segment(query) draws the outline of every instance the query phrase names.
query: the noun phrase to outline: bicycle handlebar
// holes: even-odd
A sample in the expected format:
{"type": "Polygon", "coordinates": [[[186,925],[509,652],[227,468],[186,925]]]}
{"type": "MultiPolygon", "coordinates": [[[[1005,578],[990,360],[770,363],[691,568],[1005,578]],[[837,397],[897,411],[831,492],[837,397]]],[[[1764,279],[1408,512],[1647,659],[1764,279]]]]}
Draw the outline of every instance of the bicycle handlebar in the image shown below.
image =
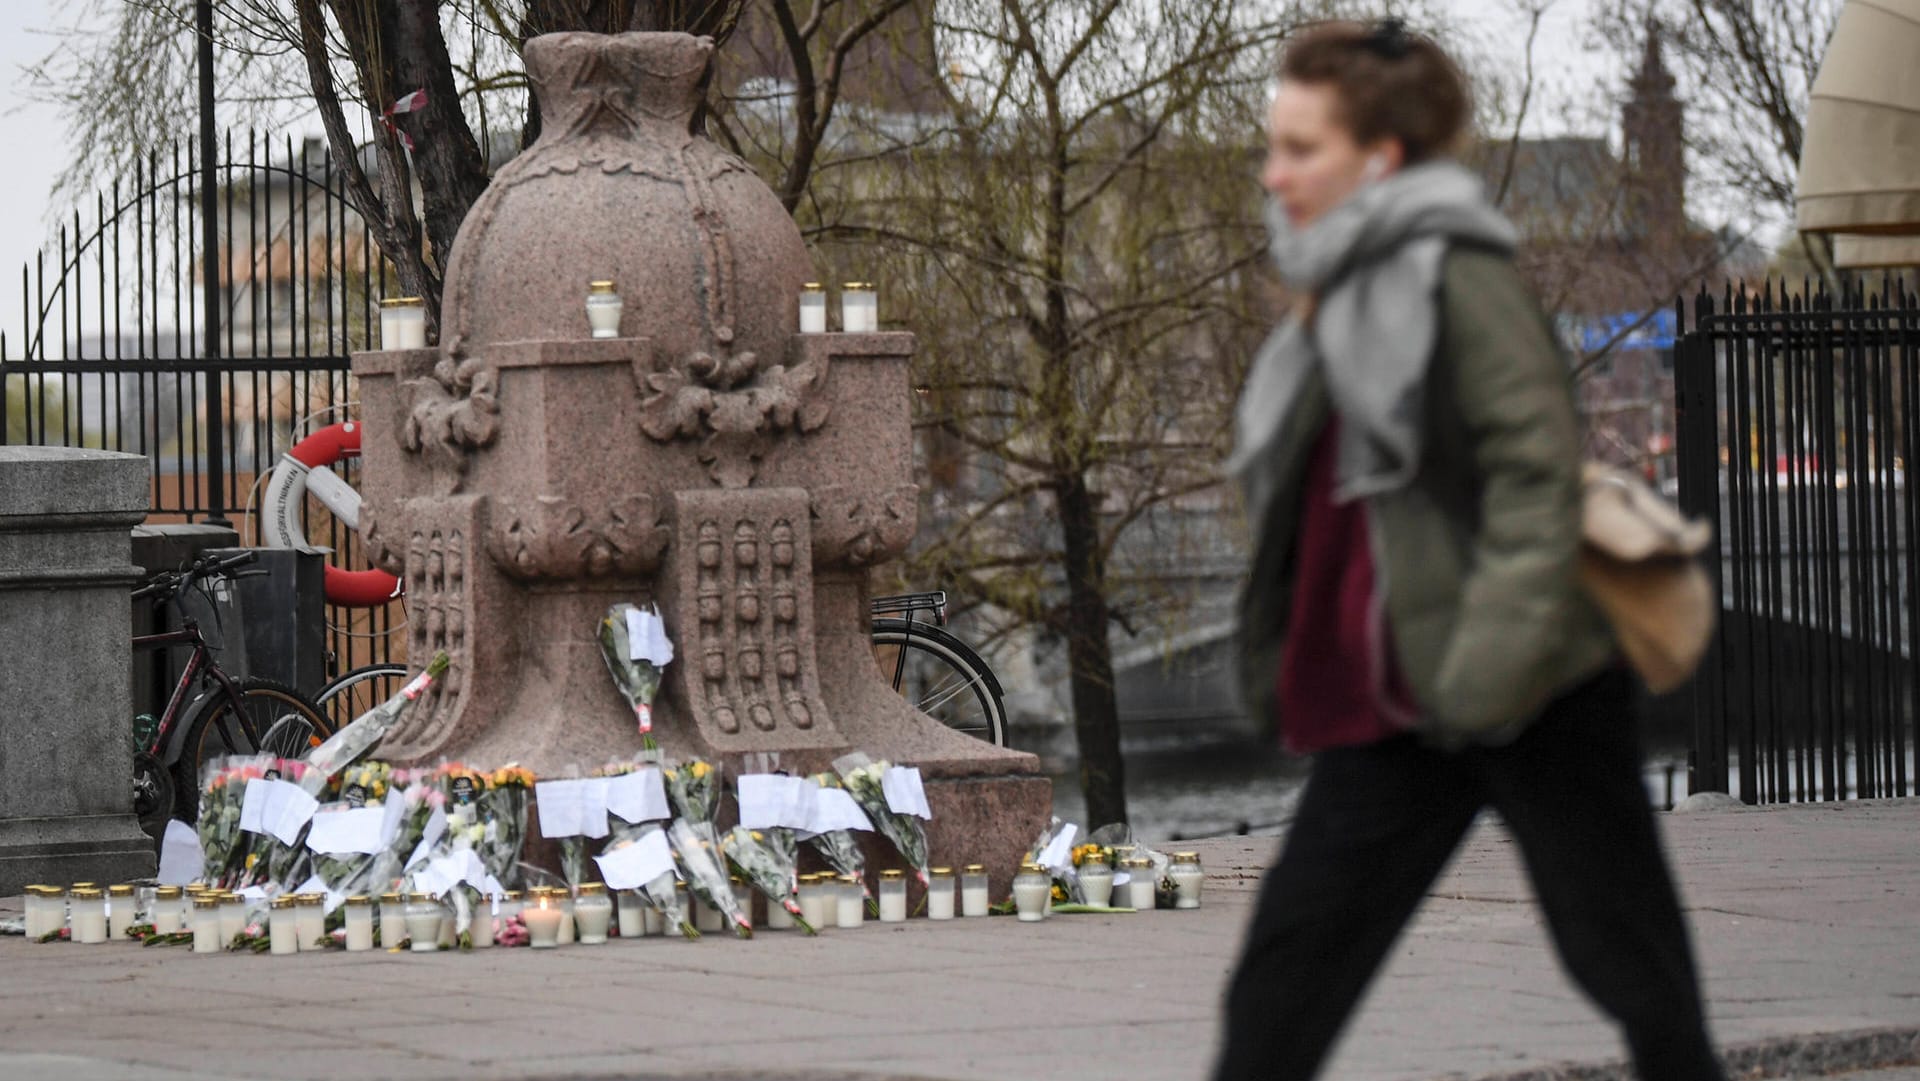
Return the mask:
{"type": "Polygon", "coordinates": [[[184,570],[159,573],[130,595],[135,599],[157,595],[171,598],[193,580],[211,575],[221,575],[238,567],[255,562],[258,557],[257,551],[249,550],[227,556],[207,555],[197,558],[184,570]]]}

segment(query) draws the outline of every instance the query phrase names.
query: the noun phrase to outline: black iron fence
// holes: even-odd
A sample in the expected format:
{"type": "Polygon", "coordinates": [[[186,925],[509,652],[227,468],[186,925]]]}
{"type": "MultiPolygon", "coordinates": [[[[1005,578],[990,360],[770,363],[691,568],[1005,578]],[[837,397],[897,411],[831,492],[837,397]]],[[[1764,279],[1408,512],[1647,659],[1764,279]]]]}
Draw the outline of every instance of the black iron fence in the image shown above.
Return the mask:
{"type": "Polygon", "coordinates": [[[1711,563],[1724,617],[1700,676],[1692,686],[1692,791],[1730,791],[1749,803],[1913,794],[1916,721],[1920,716],[1913,662],[1920,653],[1920,568],[1912,548],[1920,528],[1920,494],[1905,476],[1920,451],[1920,303],[1894,281],[1837,296],[1816,290],[1791,295],[1770,285],[1758,294],[1699,295],[1675,351],[1679,498],[1685,511],[1713,521],[1721,557],[1711,563]]]}
{"type": "MultiPolygon", "coordinates": [[[[324,146],[228,136],[211,191],[203,188],[192,143],[145,161],[130,180],[111,184],[58,228],[53,244],[21,272],[23,324],[17,333],[0,327],[0,442],[85,447],[147,455],[151,481],[151,522],[232,521],[244,543],[256,543],[260,491],[290,445],[317,427],[354,416],[356,402],[348,355],[368,347],[387,273],[367,230],[345,201],[324,146]],[[211,248],[202,239],[209,215],[215,226],[211,248]]],[[[388,647],[405,648],[400,605],[374,610],[329,609],[329,646],[335,671],[387,657],[388,647]]],[[[304,524],[310,542],[335,548],[334,560],[358,568],[358,539],[310,499],[304,524]]],[[[355,464],[351,459],[335,469],[352,482],[355,464]]]]}

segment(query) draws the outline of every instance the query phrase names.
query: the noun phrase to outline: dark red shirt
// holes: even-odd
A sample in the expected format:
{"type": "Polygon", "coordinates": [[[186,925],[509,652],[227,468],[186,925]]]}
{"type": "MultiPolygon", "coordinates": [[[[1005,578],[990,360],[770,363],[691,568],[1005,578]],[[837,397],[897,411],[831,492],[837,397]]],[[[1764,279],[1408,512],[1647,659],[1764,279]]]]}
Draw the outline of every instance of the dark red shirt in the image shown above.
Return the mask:
{"type": "Polygon", "coordinates": [[[1311,451],[1304,483],[1292,606],[1277,681],[1277,706],[1284,747],[1297,755],[1376,742],[1403,730],[1393,714],[1410,718],[1417,713],[1392,656],[1385,626],[1375,626],[1375,574],[1364,501],[1335,502],[1338,424],[1330,420],[1311,451]]]}

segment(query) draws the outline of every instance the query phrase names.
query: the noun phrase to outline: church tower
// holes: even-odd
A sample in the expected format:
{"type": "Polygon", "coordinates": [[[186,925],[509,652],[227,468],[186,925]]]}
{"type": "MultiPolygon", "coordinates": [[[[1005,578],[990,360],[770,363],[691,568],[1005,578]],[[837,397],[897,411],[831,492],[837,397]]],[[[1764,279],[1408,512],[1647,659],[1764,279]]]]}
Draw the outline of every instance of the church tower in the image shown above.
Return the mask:
{"type": "Polygon", "coordinates": [[[1640,68],[1629,81],[1630,96],[1623,111],[1626,233],[1649,247],[1668,248],[1680,246],[1686,230],[1683,110],[1674,93],[1676,82],[1664,64],[1660,27],[1650,19],[1640,68]]]}

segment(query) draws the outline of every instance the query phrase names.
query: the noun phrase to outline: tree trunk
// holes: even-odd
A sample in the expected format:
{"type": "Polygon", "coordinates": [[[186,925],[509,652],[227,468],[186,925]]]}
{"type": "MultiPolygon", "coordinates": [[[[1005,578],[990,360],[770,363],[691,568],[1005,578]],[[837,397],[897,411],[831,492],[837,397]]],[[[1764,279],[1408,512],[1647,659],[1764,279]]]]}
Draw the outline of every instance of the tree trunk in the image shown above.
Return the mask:
{"type": "Polygon", "coordinates": [[[1081,764],[1081,779],[1089,828],[1127,820],[1123,758],[1121,754],[1111,648],[1108,636],[1110,613],[1106,597],[1105,565],[1095,495],[1088,490],[1084,472],[1064,477],[1056,490],[1064,550],[1068,603],[1063,622],[1068,645],[1071,699],[1081,764]]]}

